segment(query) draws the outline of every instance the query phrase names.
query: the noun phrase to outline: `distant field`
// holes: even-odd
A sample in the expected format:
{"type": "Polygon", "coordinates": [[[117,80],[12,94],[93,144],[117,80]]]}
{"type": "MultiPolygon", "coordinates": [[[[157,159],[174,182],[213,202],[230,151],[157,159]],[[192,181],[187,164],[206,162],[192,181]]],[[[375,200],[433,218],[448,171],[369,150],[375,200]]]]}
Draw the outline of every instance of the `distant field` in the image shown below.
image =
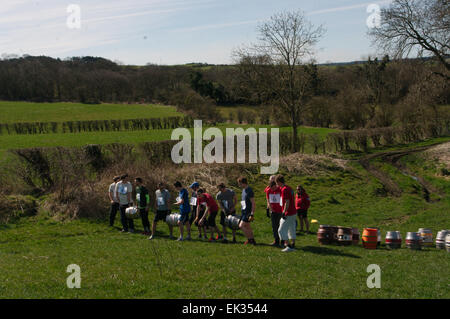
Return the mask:
{"type": "Polygon", "coordinates": [[[144,104],[146,105],[134,104],[108,104],[90,105],[78,103],[42,103],[14,102],[0,101],[0,123],[29,122],[57,122],[70,121],[93,120],[127,119],[144,118],[154,118],[176,116],[182,116],[183,114],[176,111],[176,107],[170,106],[144,104]]]}

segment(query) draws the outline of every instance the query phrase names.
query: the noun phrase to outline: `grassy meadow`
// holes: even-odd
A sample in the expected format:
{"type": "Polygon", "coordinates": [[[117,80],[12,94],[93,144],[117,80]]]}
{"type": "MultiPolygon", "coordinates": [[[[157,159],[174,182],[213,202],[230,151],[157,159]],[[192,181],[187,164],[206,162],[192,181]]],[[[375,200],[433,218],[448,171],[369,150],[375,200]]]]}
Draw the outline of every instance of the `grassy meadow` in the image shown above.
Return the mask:
{"type": "MultiPolygon", "coordinates": [[[[273,298],[450,298],[450,253],[433,247],[417,251],[406,250],[404,243],[402,249],[391,251],[383,247],[373,251],[365,250],[361,245],[348,247],[319,245],[315,234],[320,224],[359,227],[361,234],[364,227],[377,226],[381,228],[383,240],[388,230],[400,230],[404,239],[407,231],[417,231],[420,226],[430,228],[435,236],[440,229],[450,229],[450,179],[441,174],[442,168],[449,164],[445,157],[435,158],[425,151],[401,157],[401,163],[411,171],[422,177],[436,189],[427,201],[421,186],[416,180],[404,174],[391,164],[379,159],[373,160],[372,164],[390,176],[403,192],[397,197],[387,194],[382,183],[361,166],[358,160],[364,155],[359,153],[328,157],[329,165],[315,165],[316,158],[311,155],[304,161],[294,153],[290,160],[291,166],[282,164],[280,171],[292,187],[302,183],[313,201],[307,216],[319,222],[311,225],[312,234],[298,232],[295,252],[287,254],[268,245],[273,240],[270,221],[266,216],[264,190],[268,176],[258,174],[257,167],[251,167],[245,172],[256,195],[256,218],[252,225],[258,246],[244,246],[243,234],[238,230],[238,244],[209,243],[197,238],[197,229],[192,229],[193,241],[178,242],[169,239],[167,225],[159,222],[157,239],[150,241],[139,232],[143,230],[140,219],[135,222],[138,232],[134,234],[120,233],[120,221],[117,215],[115,227],[107,226],[108,207],[104,207],[103,219],[59,220],[44,208],[35,216],[22,218],[12,223],[0,225],[0,298],[273,298]],[[68,289],[66,285],[66,267],[74,263],[81,267],[81,289],[68,289]],[[370,263],[381,266],[381,289],[369,289],[365,283],[369,274],[365,271],[370,263]],[[331,164],[334,160],[343,161],[344,167],[331,164]],[[313,165],[306,172],[304,166],[313,165]]],[[[62,103],[68,109],[61,111],[58,105],[0,102],[1,122],[28,121],[61,121],[79,119],[117,119],[126,115],[132,118],[176,115],[175,109],[168,107],[132,105],[97,106],[62,103]]],[[[87,144],[132,143],[170,139],[171,130],[136,131],[26,135],[0,135],[0,158],[8,149],[41,146],[79,146],[87,144]]],[[[450,142],[448,137],[413,144],[371,150],[372,153],[450,142]]],[[[322,138],[334,130],[302,127],[300,133],[311,134],[318,133],[322,138]]],[[[239,201],[241,191],[232,182],[231,187],[237,192],[239,201]]],[[[219,128],[248,126],[220,124],[219,128]]],[[[288,127],[279,131],[290,131],[288,127]]]]}

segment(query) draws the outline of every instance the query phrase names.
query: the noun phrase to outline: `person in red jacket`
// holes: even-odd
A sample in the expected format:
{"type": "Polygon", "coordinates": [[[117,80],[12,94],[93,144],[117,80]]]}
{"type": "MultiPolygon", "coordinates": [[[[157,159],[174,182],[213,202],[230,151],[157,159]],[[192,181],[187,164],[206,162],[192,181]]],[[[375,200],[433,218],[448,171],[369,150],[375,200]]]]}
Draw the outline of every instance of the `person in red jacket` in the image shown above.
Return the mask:
{"type": "Polygon", "coordinates": [[[274,242],[270,246],[280,247],[280,238],[278,232],[280,222],[282,215],[282,208],[280,204],[281,194],[281,190],[276,184],[275,180],[275,176],[269,180],[269,184],[265,189],[267,205],[267,217],[271,218],[272,228],[274,238],[274,242]]]}
{"type": "Polygon", "coordinates": [[[276,179],[276,183],[281,190],[281,198],[280,202],[282,209],[282,216],[280,221],[280,225],[278,230],[280,239],[284,241],[285,248],[281,251],[286,252],[291,252],[295,250],[296,228],[296,218],[295,199],[294,192],[292,188],[285,184],[285,178],[281,175],[277,175],[276,179]]]}
{"type": "Polygon", "coordinates": [[[296,190],[297,190],[296,197],[295,206],[300,223],[300,231],[303,231],[303,223],[305,223],[306,228],[306,232],[309,233],[309,224],[307,216],[307,213],[310,206],[310,199],[304,188],[300,185],[299,185],[296,190]]]}
{"type": "Polygon", "coordinates": [[[220,240],[223,238],[217,226],[215,221],[219,208],[214,198],[210,194],[206,193],[202,188],[197,191],[198,204],[197,209],[197,216],[200,216],[201,205],[206,205],[206,209],[203,215],[199,221],[194,219],[194,223],[198,221],[199,226],[205,225],[211,231],[211,236],[209,240],[210,242],[215,241],[214,235],[214,231],[218,233],[217,239],[220,240]],[[205,224],[205,220],[207,217],[206,224],[205,224]]]}

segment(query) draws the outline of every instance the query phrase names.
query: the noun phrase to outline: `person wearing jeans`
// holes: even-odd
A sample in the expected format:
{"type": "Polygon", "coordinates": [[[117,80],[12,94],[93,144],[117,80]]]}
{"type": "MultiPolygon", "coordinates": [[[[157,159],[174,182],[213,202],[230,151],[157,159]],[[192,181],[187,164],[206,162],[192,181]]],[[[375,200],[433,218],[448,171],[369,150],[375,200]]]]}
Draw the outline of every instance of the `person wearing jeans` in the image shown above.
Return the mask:
{"type": "Polygon", "coordinates": [[[111,227],[114,226],[115,218],[120,206],[117,197],[116,199],[115,189],[116,183],[120,180],[120,176],[115,176],[113,179],[113,183],[109,186],[109,190],[108,194],[110,201],[111,204],[110,209],[110,219],[109,217],[111,227]]]}
{"type": "Polygon", "coordinates": [[[144,229],[143,235],[149,235],[150,233],[150,225],[148,217],[150,202],[149,193],[147,189],[143,184],[143,179],[139,177],[135,179],[136,191],[136,199],[137,207],[139,211],[144,229]]]}
{"type": "Polygon", "coordinates": [[[281,198],[280,203],[282,207],[282,216],[280,221],[280,225],[278,230],[280,239],[284,241],[285,248],[281,251],[286,252],[290,252],[295,250],[296,228],[296,215],[294,191],[287,184],[286,186],[284,178],[281,174],[276,177],[276,184],[280,187],[281,191],[281,198]]]}
{"type": "Polygon", "coordinates": [[[280,245],[280,238],[278,232],[279,227],[282,214],[282,208],[280,205],[281,193],[281,189],[278,187],[273,179],[265,189],[267,204],[267,216],[271,219],[274,241],[270,246],[279,247],[280,245]]]}
{"type": "Polygon", "coordinates": [[[122,232],[128,232],[134,233],[134,223],[132,219],[127,218],[125,213],[126,209],[132,205],[132,186],[129,180],[128,174],[124,174],[121,179],[116,185],[115,190],[116,196],[119,200],[121,219],[122,225],[123,227],[122,232]]]}

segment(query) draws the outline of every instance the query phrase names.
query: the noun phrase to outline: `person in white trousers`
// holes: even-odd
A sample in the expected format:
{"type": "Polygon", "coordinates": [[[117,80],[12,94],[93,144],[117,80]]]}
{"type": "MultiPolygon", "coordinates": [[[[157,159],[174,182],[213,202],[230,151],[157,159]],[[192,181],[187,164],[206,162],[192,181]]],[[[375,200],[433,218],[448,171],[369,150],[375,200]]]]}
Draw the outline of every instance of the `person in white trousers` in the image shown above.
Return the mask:
{"type": "Polygon", "coordinates": [[[276,184],[280,187],[281,191],[281,198],[280,203],[282,207],[282,217],[278,231],[280,239],[284,242],[285,248],[281,251],[286,252],[291,252],[295,250],[296,228],[296,215],[294,191],[293,192],[292,188],[285,184],[285,178],[281,175],[276,176],[276,184]]]}

